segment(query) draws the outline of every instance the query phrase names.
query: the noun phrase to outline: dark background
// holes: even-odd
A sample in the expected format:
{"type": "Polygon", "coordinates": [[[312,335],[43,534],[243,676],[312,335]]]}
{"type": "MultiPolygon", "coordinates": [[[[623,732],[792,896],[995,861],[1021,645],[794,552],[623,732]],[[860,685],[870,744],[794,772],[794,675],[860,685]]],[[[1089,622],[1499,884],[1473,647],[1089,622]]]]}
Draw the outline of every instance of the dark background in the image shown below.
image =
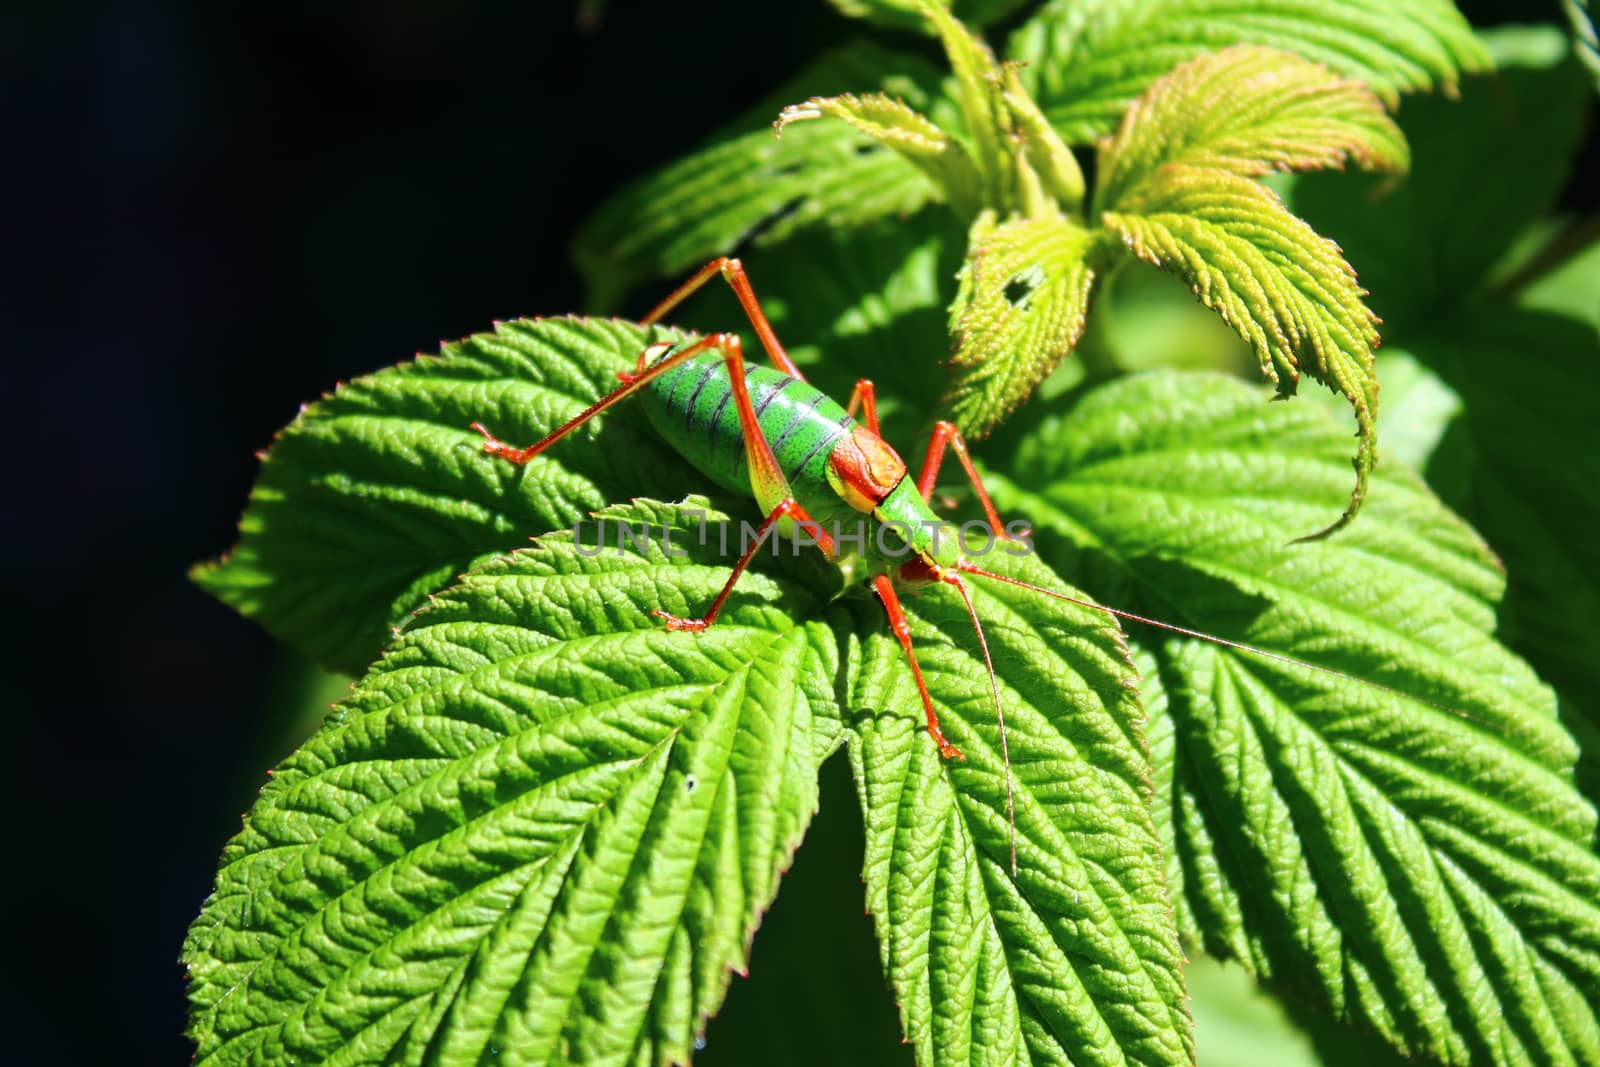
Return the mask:
{"type": "MultiPolygon", "coordinates": [[[[610,3],[598,28],[580,33],[574,0],[368,2],[324,5],[8,5],[0,24],[0,124],[5,200],[0,291],[9,508],[0,531],[7,622],[0,660],[6,679],[6,881],[14,891],[4,937],[13,994],[0,1000],[11,1063],[182,1063],[189,1057],[178,947],[210,884],[218,855],[271,765],[293,746],[289,714],[302,668],[255,628],[187,584],[185,567],[230,545],[260,449],[302,403],[334,384],[508,317],[581,309],[583,297],[566,251],[577,223],[623,181],[678,154],[855,26],[817,0],[764,4],[610,3]]],[[[893,1012],[860,903],[859,838],[846,773],[834,761],[823,811],[784,895],[757,945],[752,983],[736,982],[724,1017],[711,1027],[707,1063],[763,1032],[774,1063],[853,1051],[866,1063],[899,1054],[893,1012]],[[786,1001],[784,978],[818,995],[786,1001]]],[[[1556,14],[1554,4],[1463,4],[1477,24],[1556,14]]],[[[1593,137],[1586,158],[1567,206],[1593,208],[1600,176],[1593,137]]]]}

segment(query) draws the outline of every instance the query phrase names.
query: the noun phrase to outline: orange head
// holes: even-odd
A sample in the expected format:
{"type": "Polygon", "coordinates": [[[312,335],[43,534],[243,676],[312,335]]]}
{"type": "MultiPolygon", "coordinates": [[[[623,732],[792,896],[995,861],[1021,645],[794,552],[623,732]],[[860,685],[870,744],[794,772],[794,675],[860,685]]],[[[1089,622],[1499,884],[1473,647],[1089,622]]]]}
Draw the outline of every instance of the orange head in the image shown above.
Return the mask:
{"type": "Polygon", "coordinates": [[[827,471],[830,484],[851,507],[863,513],[871,513],[906,476],[907,468],[900,456],[879,435],[858,424],[848,436],[838,442],[831,454],[827,471]]]}

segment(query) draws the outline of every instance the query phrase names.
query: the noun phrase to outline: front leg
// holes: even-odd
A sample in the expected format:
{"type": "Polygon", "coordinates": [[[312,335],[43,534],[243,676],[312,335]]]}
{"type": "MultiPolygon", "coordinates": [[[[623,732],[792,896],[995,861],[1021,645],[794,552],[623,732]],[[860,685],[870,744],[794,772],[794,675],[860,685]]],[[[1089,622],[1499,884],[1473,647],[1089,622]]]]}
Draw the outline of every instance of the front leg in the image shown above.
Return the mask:
{"type": "Polygon", "coordinates": [[[957,427],[948,421],[940,421],[935,427],[917,482],[919,492],[925,501],[931,501],[945,451],[954,450],[977,496],[996,539],[1011,540],[1007,533],[972,461],[966,442],[957,427]]]}

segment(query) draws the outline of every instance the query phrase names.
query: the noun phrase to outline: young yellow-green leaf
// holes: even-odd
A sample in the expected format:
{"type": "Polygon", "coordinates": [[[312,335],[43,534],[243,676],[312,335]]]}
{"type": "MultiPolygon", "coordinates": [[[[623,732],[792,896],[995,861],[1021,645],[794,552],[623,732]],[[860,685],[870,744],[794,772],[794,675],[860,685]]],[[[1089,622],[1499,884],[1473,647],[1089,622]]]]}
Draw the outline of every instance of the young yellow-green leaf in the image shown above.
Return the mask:
{"type": "Polygon", "coordinates": [[[1367,169],[1405,171],[1409,153],[1403,136],[1370,88],[1290,53],[1246,44],[1188,61],[1156,81],[1128,109],[1116,134],[1100,148],[1096,202],[1103,209],[1114,209],[1121,198],[1134,196],[1145,182],[1159,181],[1160,167],[1175,163],[1253,178],[1277,170],[1305,170],[1339,167],[1347,160],[1367,169]]]}
{"type": "Polygon", "coordinates": [[[938,34],[953,72],[956,87],[954,93],[977,167],[984,181],[982,203],[991,206],[1007,203],[1012,192],[1013,154],[1006,135],[1011,126],[1008,106],[1004,99],[1004,83],[1000,67],[987,43],[961,23],[940,0],[916,0],[925,17],[938,34]]]}
{"type": "MultiPolygon", "coordinates": [[[[917,698],[897,644],[885,632],[868,630],[851,644],[849,747],[865,813],[868,904],[878,926],[882,956],[919,1064],[1190,1064],[1195,1053],[1156,831],[1148,816],[1149,778],[1136,678],[1117,629],[1103,614],[1048,600],[1025,590],[969,578],[999,679],[1013,777],[1019,874],[1010,870],[1005,773],[985,669],[960,598],[946,589],[908,600],[919,657],[948,735],[965,752],[965,761],[943,761],[917,721],[917,698]]],[[[1001,549],[985,554],[980,564],[1024,580],[1061,588],[1049,568],[1001,549]]]]}
{"type": "Polygon", "coordinates": [[[925,117],[902,102],[880,94],[861,96],[847,94],[834,97],[814,97],[802,104],[791,105],[780,112],[774,131],[779,134],[792,123],[826,116],[839,119],[899,154],[922,171],[938,185],[945,199],[963,214],[975,213],[978,207],[982,179],[973,161],[962,145],[925,117]]]}
{"type": "Polygon", "coordinates": [[[942,402],[950,418],[972,437],[984,436],[1014,410],[1072,349],[1081,335],[1096,274],[1089,260],[1092,240],[1089,230],[1066,218],[1048,217],[1014,220],[992,228],[982,225],[974,228],[974,248],[962,270],[959,293],[951,309],[951,330],[956,340],[953,373],[942,402]]]}
{"type": "Polygon", "coordinates": [[[816,768],[841,737],[833,696],[838,644],[819,614],[832,588],[778,583],[762,572],[748,575],[721,622],[703,636],[667,632],[652,610],[699,611],[727,577],[717,540],[696,537],[702,519],[678,507],[644,504],[607,511],[576,540],[568,531],[474,570],[425,610],[317,735],[280,767],[224,856],[217,886],[185,944],[199,1065],[325,1063],[686,1064],[694,1038],[717,1007],[816,805],[816,768]],[[646,525],[655,538],[642,548],[605,523],[646,525]]]}
{"type": "Polygon", "coordinates": [[[1250,4],[1232,0],[1052,0],[1013,37],[1009,54],[1030,64],[1023,72],[1041,105],[1063,136],[1073,143],[1089,144],[1113,130],[1128,103],[1178,63],[1236,44],[1264,45],[1297,54],[1370,86],[1391,107],[1403,92],[1453,87],[1461,74],[1488,68],[1487,56],[1451,0],[1262,0],[1250,4]]]}
{"type": "Polygon", "coordinates": [[[1122,380],[1092,393],[1067,415],[1049,417],[1023,444],[1006,477],[990,484],[1006,516],[1032,520],[1043,556],[1105,601],[1342,672],[1333,675],[1145,628],[1134,635],[1154,652],[1152,750],[1182,925],[1214,954],[1237,958],[1266,979],[1382,1035],[1399,1050],[1449,1063],[1600,1063],[1600,861],[1590,847],[1596,818],[1572,785],[1573,742],[1557,722],[1551,692],[1492,636],[1503,577],[1486,546],[1401,467],[1379,474],[1363,520],[1335,541],[1295,546],[1286,541],[1341,495],[1343,435],[1326,414],[1310,406],[1262,405],[1256,391],[1221,377],[1164,373],[1122,380]]]}
{"type": "Polygon", "coordinates": [[[696,267],[756,236],[763,242],[778,241],[816,222],[840,229],[884,217],[908,214],[941,194],[918,167],[842,122],[804,123],[775,138],[771,123],[781,107],[806,98],[876,88],[921,107],[938,88],[943,72],[926,60],[857,41],[822,58],[701,148],[624,186],[585,222],[574,239],[573,254],[588,283],[591,305],[606,308],[640,279],[674,275],[696,267]]]}
{"type": "Polygon", "coordinates": [[[1277,196],[1254,181],[1217,170],[1172,163],[1121,200],[1117,210],[1103,213],[1102,224],[1121,237],[1136,256],[1182,277],[1207,306],[1214,309],[1253,346],[1263,373],[1283,395],[1293,394],[1302,370],[1348,398],[1357,420],[1356,484],[1343,513],[1331,524],[1299,531],[1299,536],[1324,537],[1346,526],[1359,510],[1376,457],[1377,380],[1373,371],[1373,348],[1378,341],[1374,318],[1362,301],[1363,293],[1337,247],[1287,211],[1277,196]]]}
{"type": "Polygon", "coordinates": [[[970,221],[985,209],[1039,216],[1080,208],[1085,184],[1079,164],[1022,85],[1014,65],[999,65],[986,43],[936,0],[916,0],[916,5],[940,39],[953,72],[945,92],[934,104],[959,135],[955,136],[902,102],[881,95],[818,97],[784,108],[776,125],[779,131],[797,120],[836,117],[896,151],[927,173],[960,217],[970,221]]]}
{"type": "Polygon", "coordinates": [[[1025,213],[1034,216],[1080,211],[1085,191],[1085,179],[1080,164],[1027,91],[1018,74],[1019,64],[1005,64],[1002,73],[1003,97],[1013,123],[1012,136],[1020,142],[1019,170],[1031,171],[1038,180],[1041,204],[1024,202],[1020,206],[1025,213]]]}
{"type": "Polygon", "coordinates": [[[374,659],[395,626],[428,596],[476,563],[525,543],[533,533],[564,527],[610,502],[669,487],[683,493],[710,488],[710,483],[674,454],[660,448],[638,419],[601,419],[523,469],[485,455],[471,422],[482,421],[508,441],[529,444],[615,386],[615,372],[631,368],[643,347],[662,334],[617,321],[564,318],[502,322],[495,331],[443,346],[440,358],[425,357],[354,380],[304,409],[267,450],[240,527],[240,543],[221,560],[194,568],[196,583],[321,664],[357,675],[374,659]]]}

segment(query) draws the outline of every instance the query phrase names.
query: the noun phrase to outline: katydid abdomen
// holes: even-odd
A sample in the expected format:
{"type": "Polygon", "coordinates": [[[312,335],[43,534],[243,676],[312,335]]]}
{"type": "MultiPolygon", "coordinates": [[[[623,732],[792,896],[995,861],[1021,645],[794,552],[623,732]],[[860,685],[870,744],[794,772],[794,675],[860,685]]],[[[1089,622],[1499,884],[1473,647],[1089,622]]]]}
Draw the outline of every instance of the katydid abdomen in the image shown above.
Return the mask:
{"type": "MultiPolygon", "coordinates": [[[[744,377],[756,418],[796,501],[826,531],[863,519],[832,487],[826,474],[834,447],[855,429],[857,422],[843,407],[810,384],[768,367],[748,366],[744,377]]],[[[714,350],[693,357],[656,378],[642,392],[639,399],[651,423],[669,445],[722,488],[742,496],[753,492],[745,437],[724,357],[714,350]]]]}

